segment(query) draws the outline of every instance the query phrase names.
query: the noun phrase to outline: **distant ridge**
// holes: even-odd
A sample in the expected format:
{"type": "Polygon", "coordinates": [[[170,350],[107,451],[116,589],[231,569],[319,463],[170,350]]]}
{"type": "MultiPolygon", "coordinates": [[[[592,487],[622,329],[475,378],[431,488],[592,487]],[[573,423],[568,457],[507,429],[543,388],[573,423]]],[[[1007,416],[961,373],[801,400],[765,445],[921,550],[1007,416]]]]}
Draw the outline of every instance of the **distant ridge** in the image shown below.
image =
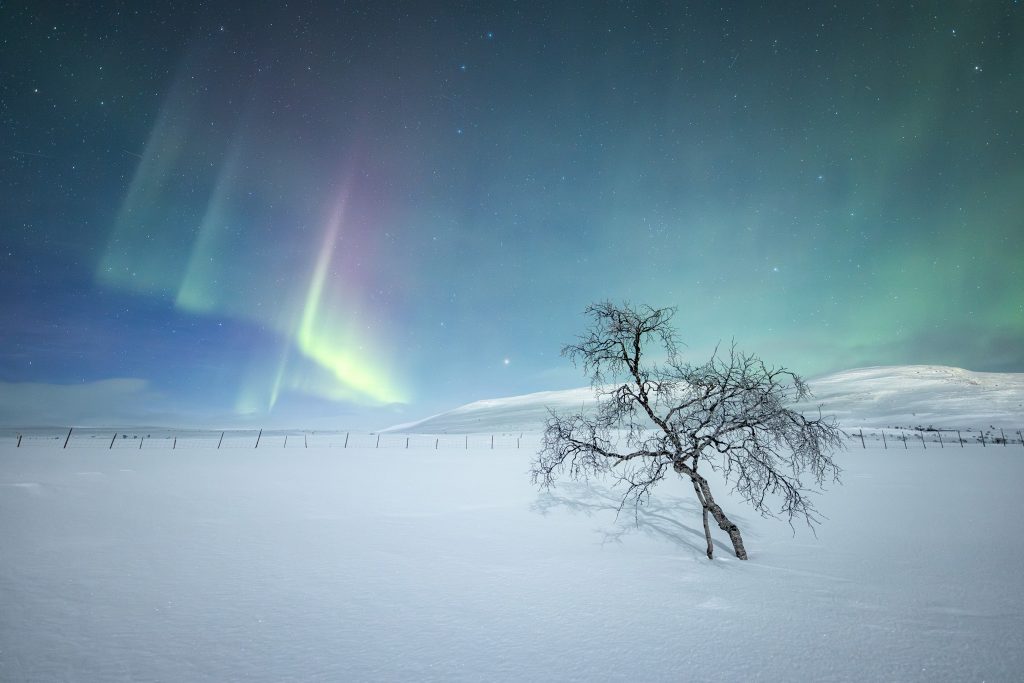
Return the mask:
{"type": "MultiPolygon", "coordinates": [[[[996,373],[976,372],[945,366],[911,365],[860,368],[821,376],[809,380],[815,399],[796,407],[804,411],[816,411],[820,403],[823,414],[835,416],[842,427],[927,426],[964,429],[996,426],[1019,428],[1024,424],[1024,373],[996,373]]],[[[540,430],[550,409],[558,411],[592,408],[596,402],[592,390],[588,388],[542,392],[512,397],[477,401],[419,421],[395,426],[385,430],[412,433],[527,432],[540,430]]]]}
{"type": "Polygon", "coordinates": [[[1020,428],[1024,423],[1024,373],[997,373],[975,372],[953,367],[925,365],[871,367],[844,371],[811,379],[809,383],[815,395],[813,405],[800,406],[805,409],[821,404],[823,412],[833,415],[845,426],[929,426],[955,428],[979,428],[997,426],[1020,428]]]}

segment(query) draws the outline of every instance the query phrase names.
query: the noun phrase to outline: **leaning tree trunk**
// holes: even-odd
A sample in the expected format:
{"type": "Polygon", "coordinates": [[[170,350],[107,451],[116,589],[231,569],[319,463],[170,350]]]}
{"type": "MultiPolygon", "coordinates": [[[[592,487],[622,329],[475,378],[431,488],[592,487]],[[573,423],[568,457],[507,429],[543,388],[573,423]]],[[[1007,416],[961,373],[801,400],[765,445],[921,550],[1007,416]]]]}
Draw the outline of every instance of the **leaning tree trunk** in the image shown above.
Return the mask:
{"type": "Polygon", "coordinates": [[[709,509],[707,505],[703,503],[702,516],[703,526],[707,545],[706,548],[706,552],[708,559],[713,559],[713,544],[709,527],[708,516],[709,509]]]}
{"type": "Polygon", "coordinates": [[[690,478],[698,499],[702,506],[704,529],[707,542],[707,555],[709,559],[713,559],[713,546],[707,517],[709,512],[713,515],[720,528],[728,534],[738,559],[744,560],[748,559],[739,528],[727,517],[722,509],[715,501],[706,479],[697,473],[696,466],[692,468],[679,460],[672,464],[675,471],[690,478]]]}
{"type": "Polygon", "coordinates": [[[727,533],[732,544],[732,548],[738,558],[742,560],[747,559],[747,549],[743,547],[743,538],[740,534],[740,528],[734,524],[732,520],[727,517],[711,494],[711,487],[707,485],[709,481],[695,472],[697,480],[704,495],[704,501],[718,524],[718,528],[727,533]]]}
{"type": "Polygon", "coordinates": [[[697,497],[702,507],[702,516],[703,526],[706,542],[706,554],[709,559],[713,559],[713,544],[708,519],[709,507],[702,491],[696,480],[691,479],[697,497]]]}

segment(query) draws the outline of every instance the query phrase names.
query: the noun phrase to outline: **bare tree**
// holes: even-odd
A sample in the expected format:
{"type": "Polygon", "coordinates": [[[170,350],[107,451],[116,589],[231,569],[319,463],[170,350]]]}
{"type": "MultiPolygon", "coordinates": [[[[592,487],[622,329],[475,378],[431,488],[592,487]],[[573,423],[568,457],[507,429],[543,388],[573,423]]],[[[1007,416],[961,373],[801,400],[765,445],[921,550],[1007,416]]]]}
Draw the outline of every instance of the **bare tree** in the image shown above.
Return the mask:
{"type": "Polygon", "coordinates": [[[738,559],[748,559],[741,533],[716,501],[707,479],[700,473],[705,465],[723,474],[726,483],[763,516],[801,518],[811,527],[820,521],[809,495],[829,480],[838,482],[840,470],[830,454],[842,446],[839,429],[831,419],[810,418],[786,406],[811,396],[805,381],[788,369],[768,367],[759,357],[739,352],[733,343],[725,354],[716,350],[709,361],[698,366],[680,361],[677,336],[670,323],[677,309],[603,303],[587,307],[590,325],[578,341],[563,348],[562,353],[585,370],[599,399],[596,413],[550,414],[532,471],[533,482],[549,489],[560,471],[579,481],[594,476],[613,476],[626,486],[620,508],[631,500],[636,506],[648,499],[652,488],[672,471],[689,480],[702,509],[708,559],[714,555],[708,514],[728,536],[738,559]],[[807,473],[818,487],[808,490],[800,479],[807,473]]]}

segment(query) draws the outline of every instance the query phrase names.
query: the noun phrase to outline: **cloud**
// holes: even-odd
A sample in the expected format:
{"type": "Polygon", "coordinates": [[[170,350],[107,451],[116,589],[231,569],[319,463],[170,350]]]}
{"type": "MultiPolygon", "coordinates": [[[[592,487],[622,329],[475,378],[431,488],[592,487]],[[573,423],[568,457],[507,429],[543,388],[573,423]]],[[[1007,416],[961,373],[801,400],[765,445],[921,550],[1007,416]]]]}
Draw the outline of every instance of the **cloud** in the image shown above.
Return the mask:
{"type": "Polygon", "coordinates": [[[128,422],[138,423],[157,416],[151,410],[162,402],[162,397],[150,389],[147,380],[133,378],[117,378],[93,382],[67,385],[39,383],[12,383],[0,382],[0,424],[21,427],[36,426],[122,424],[128,422]]]}
{"type": "Polygon", "coordinates": [[[198,405],[193,401],[173,397],[155,389],[147,380],[136,378],[113,378],[89,383],[64,384],[0,382],[0,427],[23,429],[35,427],[159,427],[179,429],[223,429],[246,428],[347,430],[352,429],[372,429],[410,418],[400,405],[366,407],[350,403],[329,401],[287,392],[272,412],[238,413],[226,405],[198,405]]]}

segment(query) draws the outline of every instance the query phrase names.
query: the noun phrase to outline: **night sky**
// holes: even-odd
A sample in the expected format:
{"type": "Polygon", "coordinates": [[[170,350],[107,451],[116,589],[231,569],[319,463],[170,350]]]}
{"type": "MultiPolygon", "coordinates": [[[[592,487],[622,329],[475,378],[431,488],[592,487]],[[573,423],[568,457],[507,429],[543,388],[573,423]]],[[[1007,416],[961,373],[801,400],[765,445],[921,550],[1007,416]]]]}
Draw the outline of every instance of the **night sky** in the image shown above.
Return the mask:
{"type": "Polygon", "coordinates": [[[678,327],[696,361],[723,338],[807,375],[867,365],[929,363],[992,371],[1024,371],[1024,9],[1016,1],[835,3],[529,2],[132,3],[2,2],[0,14],[0,421],[67,420],[379,426],[421,417],[471,400],[584,385],[585,381],[558,353],[581,330],[583,307],[600,299],[679,306],[678,327]]]}

